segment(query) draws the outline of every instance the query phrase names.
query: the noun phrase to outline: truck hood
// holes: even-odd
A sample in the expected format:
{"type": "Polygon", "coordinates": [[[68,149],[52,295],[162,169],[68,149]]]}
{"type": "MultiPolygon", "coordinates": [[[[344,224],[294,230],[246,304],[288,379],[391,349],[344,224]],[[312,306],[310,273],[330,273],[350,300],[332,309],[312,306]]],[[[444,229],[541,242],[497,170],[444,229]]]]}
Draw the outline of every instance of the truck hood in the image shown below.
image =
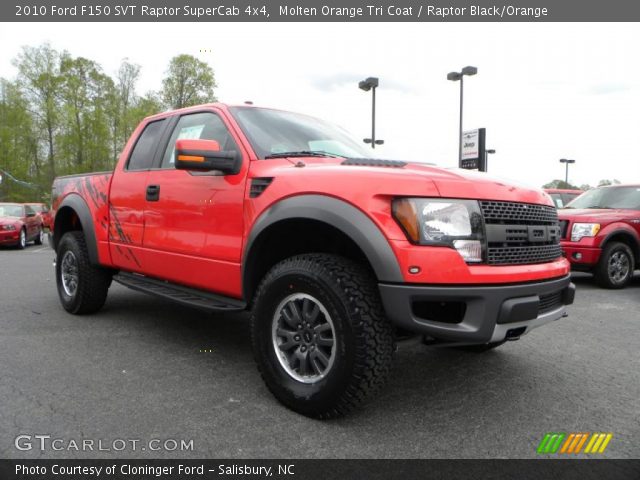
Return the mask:
{"type": "MultiPolygon", "coordinates": [[[[423,173],[432,178],[442,197],[457,197],[477,199],[509,201],[536,204],[543,204],[553,206],[551,198],[541,189],[512,180],[482,172],[460,169],[445,169],[434,167],[429,167],[429,171],[423,173]]],[[[408,169],[422,172],[424,167],[418,164],[410,164],[408,169]]]]}
{"type": "Polygon", "coordinates": [[[341,196],[347,187],[355,196],[361,191],[372,191],[379,195],[392,196],[438,196],[446,198],[454,198],[516,202],[554,206],[551,198],[541,189],[514,181],[485,173],[459,169],[447,169],[422,163],[394,162],[366,159],[353,159],[320,157],[284,158],[252,163],[252,177],[265,177],[294,178],[297,185],[304,177],[304,184],[310,191],[335,192],[336,196],[341,196]]]}
{"type": "Polygon", "coordinates": [[[583,222],[608,223],[630,219],[636,219],[640,218],[640,211],[624,209],[562,209],[558,211],[559,220],[571,220],[583,222]]]}

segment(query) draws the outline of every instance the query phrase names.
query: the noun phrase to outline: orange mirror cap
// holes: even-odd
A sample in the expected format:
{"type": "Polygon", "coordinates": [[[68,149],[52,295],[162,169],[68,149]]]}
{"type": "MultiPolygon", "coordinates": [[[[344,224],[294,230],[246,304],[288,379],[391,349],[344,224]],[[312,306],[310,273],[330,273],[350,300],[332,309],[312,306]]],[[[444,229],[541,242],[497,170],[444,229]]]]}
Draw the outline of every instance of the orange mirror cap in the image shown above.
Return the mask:
{"type": "Polygon", "coordinates": [[[221,150],[220,145],[216,140],[188,139],[178,139],[175,146],[177,151],[181,152],[184,151],[211,151],[218,152],[221,150]]]}

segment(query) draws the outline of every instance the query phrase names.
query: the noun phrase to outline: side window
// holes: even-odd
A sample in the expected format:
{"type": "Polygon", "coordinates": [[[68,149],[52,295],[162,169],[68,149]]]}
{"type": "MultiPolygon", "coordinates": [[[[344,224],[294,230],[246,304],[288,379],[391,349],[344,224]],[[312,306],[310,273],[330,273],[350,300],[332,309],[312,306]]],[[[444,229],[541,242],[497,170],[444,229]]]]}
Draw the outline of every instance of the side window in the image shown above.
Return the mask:
{"type": "Polygon", "coordinates": [[[175,160],[175,144],[178,139],[192,139],[215,140],[219,143],[221,150],[230,151],[238,151],[236,143],[221,119],[218,115],[208,112],[203,112],[182,116],[176,125],[168,144],[163,157],[161,168],[173,168],[175,160]]]}
{"type": "Polygon", "coordinates": [[[161,136],[165,121],[165,119],[150,123],[145,127],[134,147],[127,164],[127,170],[146,170],[152,167],[155,151],[161,136]]]}
{"type": "Polygon", "coordinates": [[[30,206],[26,205],[24,207],[25,212],[25,216],[27,216],[31,214],[35,215],[36,213],[34,209],[30,206]]]}

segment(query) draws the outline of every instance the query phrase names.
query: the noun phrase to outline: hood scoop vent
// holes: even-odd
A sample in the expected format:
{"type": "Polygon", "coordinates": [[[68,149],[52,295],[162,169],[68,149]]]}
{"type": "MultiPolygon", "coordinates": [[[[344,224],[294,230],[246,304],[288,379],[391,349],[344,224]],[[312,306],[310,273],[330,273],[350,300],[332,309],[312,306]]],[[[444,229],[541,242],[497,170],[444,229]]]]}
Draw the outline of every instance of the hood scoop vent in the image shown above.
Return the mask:
{"type": "Polygon", "coordinates": [[[362,158],[350,158],[342,162],[342,165],[351,166],[372,166],[390,168],[402,168],[406,166],[407,162],[391,160],[372,159],[362,158]]]}

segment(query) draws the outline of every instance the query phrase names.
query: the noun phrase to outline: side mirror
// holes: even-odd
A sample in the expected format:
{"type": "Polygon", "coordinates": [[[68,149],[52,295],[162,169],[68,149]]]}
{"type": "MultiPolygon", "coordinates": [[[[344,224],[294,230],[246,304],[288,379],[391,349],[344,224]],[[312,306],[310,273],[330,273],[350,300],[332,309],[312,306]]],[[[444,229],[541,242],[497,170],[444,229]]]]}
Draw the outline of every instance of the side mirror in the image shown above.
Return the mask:
{"type": "Polygon", "coordinates": [[[234,151],[222,151],[218,142],[214,140],[203,140],[181,139],[176,141],[175,150],[175,168],[183,170],[210,171],[214,170],[219,171],[226,175],[230,175],[239,173],[241,164],[241,159],[238,153],[234,151]]]}

